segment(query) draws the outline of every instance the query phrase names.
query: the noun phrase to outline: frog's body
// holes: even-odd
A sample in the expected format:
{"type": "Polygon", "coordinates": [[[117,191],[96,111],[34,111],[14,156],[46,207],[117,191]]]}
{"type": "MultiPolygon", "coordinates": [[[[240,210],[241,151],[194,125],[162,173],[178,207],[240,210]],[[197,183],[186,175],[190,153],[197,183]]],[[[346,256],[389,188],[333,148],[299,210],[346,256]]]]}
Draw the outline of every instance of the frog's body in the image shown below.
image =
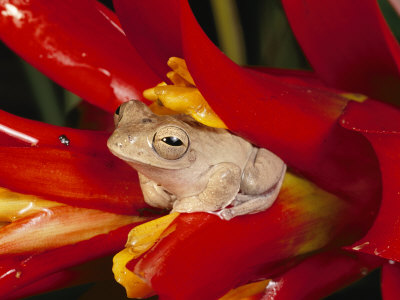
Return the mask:
{"type": "Polygon", "coordinates": [[[119,108],[115,117],[116,129],[108,141],[108,147],[113,154],[124,160],[139,172],[140,181],[145,200],[149,205],[181,212],[193,212],[198,211],[215,212],[224,219],[229,219],[235,216],[262,211],[269,207],[277,197],[285,173],[286,167],[282,160],[274,154],[265,149],[260,149],[253,146],[248,142],[224,129],[211,128],[197,122],[189,116],[183,115],[167,115],[161,116],[153,114],[144,104],[138,101],[128,101],[119,108]]]}

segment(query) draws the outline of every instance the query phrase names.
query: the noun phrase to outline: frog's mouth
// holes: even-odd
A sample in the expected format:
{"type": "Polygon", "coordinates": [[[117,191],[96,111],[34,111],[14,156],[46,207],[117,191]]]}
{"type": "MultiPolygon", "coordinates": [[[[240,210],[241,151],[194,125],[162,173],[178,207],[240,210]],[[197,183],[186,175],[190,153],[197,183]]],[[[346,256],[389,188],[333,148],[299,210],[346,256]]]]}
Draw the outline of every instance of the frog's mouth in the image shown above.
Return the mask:
{"type": "Polygon", "coordinates": [[[142,167],[146,166],[150,166],[150,164],[145,163],[138,160],[136,160],[123,154],[120,152],[113,150],[109,147],[109,151],[115,156],[119,159],[123,161],[136,170],[139,169],[141,169],[141,165],[142,167]]]}

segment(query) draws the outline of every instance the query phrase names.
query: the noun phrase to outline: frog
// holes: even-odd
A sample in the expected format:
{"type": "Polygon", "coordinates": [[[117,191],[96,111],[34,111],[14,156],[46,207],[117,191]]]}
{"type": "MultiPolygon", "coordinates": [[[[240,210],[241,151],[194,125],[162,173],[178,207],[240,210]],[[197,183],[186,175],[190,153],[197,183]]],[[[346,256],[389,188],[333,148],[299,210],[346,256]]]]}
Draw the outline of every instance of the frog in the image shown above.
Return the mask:
{"type": "Polygon", "coordinates": [[[225,221],[238,216],[257,213],[268,209],[275,201],[280,191],[286,170],[286,165],[282,159],[272,152],[264,148],[258,148],[246,140],[226,129],[210,127],[202,124],[185,114],[159,115],[152,112],[147,105],[138,100],[130,100],[119,106],[114,115],[115,128],[107,142],[107,146],[112,154],[124,161],[138,172],[140,185],[145,202],[151,206],[181,213],[205,212],[215,214],[225,221]]]}

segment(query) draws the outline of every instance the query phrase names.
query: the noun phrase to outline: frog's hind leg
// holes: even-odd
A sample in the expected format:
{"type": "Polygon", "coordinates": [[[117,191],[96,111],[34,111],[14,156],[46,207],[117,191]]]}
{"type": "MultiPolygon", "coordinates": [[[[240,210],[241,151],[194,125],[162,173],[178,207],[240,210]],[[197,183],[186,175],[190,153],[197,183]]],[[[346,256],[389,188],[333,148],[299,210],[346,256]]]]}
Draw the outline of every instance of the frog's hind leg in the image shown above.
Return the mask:
{"type": "Polygon", "coordinates": [[[225,220],[229,220],[237,216],[257,213],[265,210],[271,206],[274,202],[278,195],[283,182],[284,176],[286,170],[286,166],[285,166],[281,177],[277,183],[271,188],[267,191],[261,194],[257,195],[248,195],[239,193],[236,198],[232,203],[233,206],[228,208],[223,209],[216,214],[220,217],[225,220]]]}
{"type": "Polygon", "coordinates": [[[286,170],[286,165],[279,157],[267,149],[254,147],[243,171],[241,187],[241,193],[249,195],[256,195],[263,194],[275,186],[286,170]]]}

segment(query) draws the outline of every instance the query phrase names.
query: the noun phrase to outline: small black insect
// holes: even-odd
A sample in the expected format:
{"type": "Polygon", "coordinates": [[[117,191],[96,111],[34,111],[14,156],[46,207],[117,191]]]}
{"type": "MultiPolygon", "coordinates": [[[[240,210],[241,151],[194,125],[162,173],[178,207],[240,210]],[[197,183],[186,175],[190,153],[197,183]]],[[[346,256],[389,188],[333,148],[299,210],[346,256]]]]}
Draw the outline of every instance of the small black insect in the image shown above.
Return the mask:
{"type": "Polygon", "coordinates": [[[66,135],[61,135],[58,137],[61,143],[62,144],[68,146],[70,145],[70,141],[67,137],[66,135]]]}

